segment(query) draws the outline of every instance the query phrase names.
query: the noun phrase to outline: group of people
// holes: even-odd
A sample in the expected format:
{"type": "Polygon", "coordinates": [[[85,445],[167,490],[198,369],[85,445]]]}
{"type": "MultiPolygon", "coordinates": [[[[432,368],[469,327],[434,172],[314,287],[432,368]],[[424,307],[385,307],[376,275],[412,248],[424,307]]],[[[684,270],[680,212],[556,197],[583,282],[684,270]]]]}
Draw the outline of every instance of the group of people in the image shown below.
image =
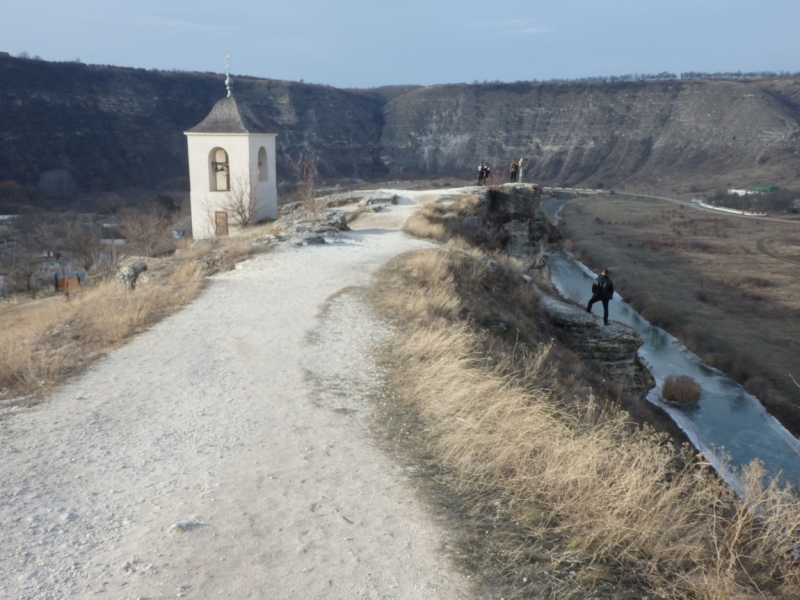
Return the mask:
{"type": "MultiPolygon", "coordinates": [[[[489,165],[481,161],[478,167],[478,185],[484,185],[487,181],[491,173],[491,169],[489,165]]],[[[522,158],[515,158],[511,160],[510,171],[510,181],[517,183],[523,160],[522,158]]]]}
{"type": "Polygon", "coordinates": [[[485,181],[490,177],[491,171],[489,165],[481,161],[478,167],[478,185],[483,185],[485,181]]]}

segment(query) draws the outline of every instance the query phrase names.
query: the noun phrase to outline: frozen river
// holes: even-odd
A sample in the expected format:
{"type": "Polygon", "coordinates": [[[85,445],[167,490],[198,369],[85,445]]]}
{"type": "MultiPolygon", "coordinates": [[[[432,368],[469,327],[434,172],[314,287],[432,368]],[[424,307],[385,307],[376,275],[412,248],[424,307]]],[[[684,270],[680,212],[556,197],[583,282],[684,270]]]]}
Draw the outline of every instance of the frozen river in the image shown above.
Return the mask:
{"type": "MultiPolygon", "coordinates": [[[[616,294],[609,307],[609,319],[632,326],[645,341],[638,354],[656,380],[656,387],[648,393],[647,399],[665,410],[735,490],[739,487],[735,469],[758,458],[763,464],[768,474],[800,488],[800,442],[766,411],[757,398],[719,371],[704,364],[675,338],[663,330],[650,324],[616,294]],[[665,378],[670,375],[689,375],[703,387],[702,396],[696,405],[680,406],[661,400],[661,391],[665,378]]],[[[591,284],[596,275],[564,251],[552,254],[549,263],[553,283],[564,297],[585,305],[591,296],[591,284]]],[[[566,200],[553,198],[542,203],[541,210],[554,223],[566,200]]]]}

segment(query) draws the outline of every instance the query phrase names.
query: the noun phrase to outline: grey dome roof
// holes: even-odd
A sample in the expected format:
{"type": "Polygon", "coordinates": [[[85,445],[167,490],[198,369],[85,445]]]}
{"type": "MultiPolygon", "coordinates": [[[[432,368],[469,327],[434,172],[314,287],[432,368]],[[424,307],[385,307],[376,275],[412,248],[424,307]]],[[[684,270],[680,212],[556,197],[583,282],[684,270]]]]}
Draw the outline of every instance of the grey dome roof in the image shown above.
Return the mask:
{"type": "Polygon", "coordinates": [[[250,107],[244,102],[235,97],[225,97],[216,103],[207,117],[199,124],[187,131],[193,133],[269,133],[253,113],[250,107]]]}

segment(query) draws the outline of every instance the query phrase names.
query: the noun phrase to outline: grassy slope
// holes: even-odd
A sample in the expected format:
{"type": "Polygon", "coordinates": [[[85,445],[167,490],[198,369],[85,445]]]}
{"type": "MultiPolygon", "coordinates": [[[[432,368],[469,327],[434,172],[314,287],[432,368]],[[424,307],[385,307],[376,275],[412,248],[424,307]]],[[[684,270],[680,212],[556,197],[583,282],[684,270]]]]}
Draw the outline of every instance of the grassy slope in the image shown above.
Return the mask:
{"type": "Polygon", "coordinates": [[[490,597],[521,598],[716,598],[795,597],[798,572],[775,542],[798,528],[797,506],[793,496],[759,490],[757,467],[751,480],[753,502],[772,502],[772,519],[759,526],[703,461],[695,463],[688,448],[674,449],[665,436],[632,425],[627,415],[591,392],[577,357],[551,343],[546,327],[541,331],[535,293],[522,281],[523,265],[501,257],[492,262],[457,242],[438,250],[423,251],[400,257],[381,271],[375,296],[382,313],[394,315],[398,336],[387,349],[387,358],[396,386],[379,404],[389,442],[418,465],[423,484],[452,516],[456,531],[453,555],[491,588],[490,597]]]}
{"type": "Polygon", "coordinates": [[[788,375],[800,373],[800,264],[782,261],[762,252],[759,245],[773,255],[796,259],[800,252],[800,224],[781,224],[707,213],[662,201],[617,195],[577,198],[564,209],[565,236],[581,260],[593,268],[609,267],[619,292],[648,319],[680,338],[707,363],[723,370],[761,399],[796,434],[800,433],[800,393],[788,375]]]}
{"type": "Polygon", "coordinates": [[[758,465],[750,468],[748,505],[742,505],[685,445],[681,450],[646,426],[635,425],[614,399],[614,389],[600,385],[572,353],[551,342],[552,330],[538,310],[535,294],[523,282],[524,264],[495,254],[494,261],[466,247],[459,219],[476,207],[467,197],[456,207],[427,206],[408,222],[405,231],[451,243],[441,249],[403,256],[383,270],[375,294],[384,313],[394,315],[400,335],[386,351],[397,385],[379,406],[391,445],[420,466],[420,480],[455,523],[454,556],[492,587],[491,597],[528,598],[615,598],[644,597],[709,598],[795,597],[797,572],[778,542],[792,540],[800,515],[793,493],[762,488],[758,465]],[[751,506],[764,507],[760,524],[752,520],[751,506]]]}
{"type": "Polygon", "coordinates": [[[202,291],[205,276],[212,272],[228,270],[257,251],[249,242],[255,236],[268,230],[269,226],[254,229],[242,236],[187,248],[169,259],[148,259],[149,271],[161,272],[162,276],[151,283],[141,284],[130,292],[116,288],[113,280],[82,288],[68,298],[61,294],[27,302],[19,305],[8,305],[0,309],[0,402],[5,406],[19,405],[28,406],[40,401],[57,385],[87,369],[100,358],[136,334],[184,306],[202,291]]]}

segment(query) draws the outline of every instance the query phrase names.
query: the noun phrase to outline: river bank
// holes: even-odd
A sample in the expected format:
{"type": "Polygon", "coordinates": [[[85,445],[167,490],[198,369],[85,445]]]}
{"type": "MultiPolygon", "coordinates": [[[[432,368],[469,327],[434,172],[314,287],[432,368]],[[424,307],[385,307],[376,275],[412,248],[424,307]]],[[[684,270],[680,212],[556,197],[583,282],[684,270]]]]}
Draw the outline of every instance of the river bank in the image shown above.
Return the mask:
{"type": "MultiPolygon", "coordinates": [[[[773,431],[760,403],[794,434],[798,434],[798,410],[794,405],[800,393],[789,375],[799,368],[793,340],[786,338],[795,322],[784,317],[796,305],[795,294],[800,292],[792,263],[779,260],[783,256],[791,256],[791,240],[798,235],[796,224],[756,221],[686,209],[649,198],[608,197],[572,200],[563,214],[568,222],[564,229],[570,249],[592,265],[609,266],[622,297],[654,323],[678,336],[698,359],[710,367],[698,372],[696,367],[683,366],[695,376],[708,380],[721,370],[744,386],[715,391],[695,409],[683,411],[710,431],[706,446],[728,447],[736,465],[745,463],[759,455],[772,464],[771,473],[781,468],[790,481],[800,476],[796,450],[787,449],[787,463],[767,448],[745,450],[745,446],[764,446],[762,439],[786,438],[783,426],[775,432],[759,434],[750,429],[750,422],[761,423],[773,431]],[[765,239],[781,240],[779,258],[759,252],[759,244],[765,239]],[[745,406],[754,406],[755,413],[747,418],[745,406]],[[658,239],[658,246],[647,242],[658,239]]],[[[570,294],[579,300],[587,283],[572,285],[570,294]]],[[[561,205],[563,201],[551,200],[544,204],[561,205]]],[[[687,435],[696,440],[697,434],[690,430],[687,435]]],[[[684,422],[684,430],[695,426],[684,422]]]]}

